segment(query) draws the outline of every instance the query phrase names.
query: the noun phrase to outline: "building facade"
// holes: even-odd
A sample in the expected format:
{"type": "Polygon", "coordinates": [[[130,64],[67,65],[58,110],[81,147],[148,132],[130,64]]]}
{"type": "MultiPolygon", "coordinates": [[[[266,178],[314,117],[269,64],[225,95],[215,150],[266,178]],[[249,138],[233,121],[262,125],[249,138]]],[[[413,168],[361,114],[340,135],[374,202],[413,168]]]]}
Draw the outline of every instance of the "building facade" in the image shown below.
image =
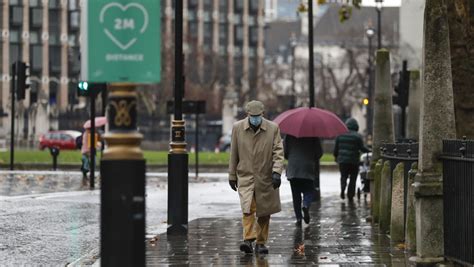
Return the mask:
{"type": "Polygon", "coordinates": [[[10,115],[1,119],[1,134],[6,135],[10,130],[10,121],[11,95],[10,88],[12,63],[16,61],[23,61],[29,64],[31,87],[27,91],[25,100],[16,102],[15,121],[16,119],[15,132],[18,140],[36,140],[39,135],[57,126],[57,117],[60,112],[67,112],[71,104],[76,103],[75,88],[80,72],[80,49],[79,45],[80,25],[80,5],[79,0],[2,0],[0,8],[2,32],[1,59],[2,66],[1,101],[3,110],[10,115]]]}
{"type": "MultiPolygon", "coordinates": [[[[205,77],[210,73],[218,72],[218,82],[210,84],[215,88],[208,88],[208,90],[222,91],[222,110],[223,132],[230,131],[239,110],[245,101],[256,98],[263,79],[263,62],[265,54],[264,45],[265,7],[265,0],[184,0],[184,21],[185,55],[186,60],[193,70],[197,70],[197,76],[202,80],[211,80],[217,77],[205,77]],[[213,66],[217,70],[209,69],[216,60],[221,63],[213,66]]],[[[165,0],[163,11],[165,30],[164,46],[169,46],[173,31],[174,1],[170,0],[165,0]]],[[[194,71],[190,70],[186,72],[187,80],[199,80],[193,77],[194,71]]]]}
{"type": "MultiPolygon", "coordinates": [[[[18,60],[28,63],[30,67],[31,87],[27,92],[25,100],[17,102],[15,116],[16,121],[15,132],[18,139],[33,141],[40,135],[51,129],[58,129],[58,114],[67,113],[86,107],[85,99],[77,99],[76,88],[80,74],[80,31],[81,19],[80,12],[82,0],[2,0],[0,7],[2,34],[2,43],[0,52],[2,77],[0,98],[3,110],[8,114],[11,107],[10,100],[11,64],[18,60]]],[[[265,0],[184,0],[184,26],[186,62],[198,71],[189,75],[189,79],[201,80],[212,79],[208,74],[214,72],[207,66],[212,65],[219,74],[218,79],[208,90],[220,91],[222,96],[223,131],[228,131],[232,126],[239,106],[245,101],[256,96],[263,71],[265,10],[265,0]],[[209,64],[209,59],[218,60],[219,64],[209,64]]],[[[162,0],[162,18],[163,49],[173,49],[174,15],[174,0],[162,0]]],[[[10,114],[0,120],[0,138],[5,138],[10,131],[10,114]]],[[[174,59],[169,52],[163,64],[174,64],[174,59]]],[[[173,72],[162,75],[170,78],[173,72]]]]}

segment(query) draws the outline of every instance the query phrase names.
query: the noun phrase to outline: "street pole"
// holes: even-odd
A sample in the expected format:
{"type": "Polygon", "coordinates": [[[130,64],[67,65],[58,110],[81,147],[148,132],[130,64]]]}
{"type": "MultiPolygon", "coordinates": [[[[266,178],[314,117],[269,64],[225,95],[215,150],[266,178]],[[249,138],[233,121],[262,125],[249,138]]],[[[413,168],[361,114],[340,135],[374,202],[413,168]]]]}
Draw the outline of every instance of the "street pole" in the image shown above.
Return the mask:
{"type": "MultiPolygon", "coordinates": [[[[308,0],[309,9],[308,16],[309,16],[308,20],[309,30],[308,40],[309,54],[309,98],[310,96],[309,103],[309,107],[311,108],[315,107],[315,90],[314,85],[315,87],[314,74],[314,51],[313,28],[313,0],[308,0]]],[[[314,200],[320,200],[320,181],[319,176],[316,176],[315,181],[314,196],[315,196],[314,200]]],[[[319,165],[319,161],[317,164],[319,165]]]]}
{"type": "Polygon", "coordinates": [[[90,148],[90,190],[93,190],[95,187],[95,155],[96,151],[95,144],[95,114],[96,110],[95,109],[96,92],[93,90],[90,94],[90,116],[91,124],[89,140],[90,148]]]}
{"type": "Polygon", "coordinates": [[[199,116],[198,109],[196,106],[195,121],[195,132],[196,130],[195,137],[195,179],[198,179],[199,171],[199,116]]]}
{"type": "Polygon", "coordinates": [[[370,35],[368,38],[369,43],[368,60],[369,67],[368,88],[368,95],[369,103],[367,106],[367,132],[368,136],[372,137],[373,119],[373,69],[372,52],[373,54],[372,47],[372,38],[370,35]]]}
{"type": "Polygon", "coordinates": [[[15,114],[15,92],[16,92],[15,88],[16,82],[15,82],[17,74],[17,70],[18,62],[16,62],[12,64],[12,77],[10,89],[11,93],[11,129],[10,150],[10,170],[14,171],[14,141],[15,139],[14,134],[15,114]]]}
{"type": "Polygon", "coordinates": [[[310,96],[309,103],[309,107],[311,108],[315,106],[315,101],[314,97],[315,93],[314,83],[314,51],[313,30],[313,0],[309,0],[308,2],[309,8],[309,23],[308,21],[309,27],[309,36],[308,40],[309,54],[309,98],[310,96]]]}
{"type": "Polygon", "coordinates": [[[175,0],[175,67],[174,100],[174,117],[171,128],[171,134],[170,151],[168,155],[168,222],[167,235],[186,235],[188,226],[188,154],[186,149],[185,134],[185,122],[182,115],[182,104],[184,92],[184,76],[183,69],[184,65],[183,46],[183,0],[175,0]]]}
{"type": "Polygon", "coordinates": [[[382,20],[381,16],[383,0],[377,0],[374,2],[376,2],[377,20],[377,29],[378,47],[377,45],[378,50],[382,49],[382,24],[381,20],[382,20]]]}
{"type": "Polygon", "coordinates": [[[292,109],[296,107],[296,94],[295,87],[296,83],[295,78],[295,67],[296,62],[295,53],[295,44],[292,43],[291,45],[292,57],[291,68],[291,72],[292,88],[291,86],[292,93],[291,106],[290,108],[292,109]]]}

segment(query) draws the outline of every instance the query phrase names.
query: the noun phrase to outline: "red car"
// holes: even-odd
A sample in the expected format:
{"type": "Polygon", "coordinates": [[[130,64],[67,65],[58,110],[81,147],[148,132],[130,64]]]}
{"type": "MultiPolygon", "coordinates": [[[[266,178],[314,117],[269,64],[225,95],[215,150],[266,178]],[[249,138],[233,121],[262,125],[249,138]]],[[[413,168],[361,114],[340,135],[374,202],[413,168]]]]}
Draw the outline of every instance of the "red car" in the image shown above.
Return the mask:
{"type": "Polygon", "coordinates": [[[51,131],[41,136],[39,139],[40,142],[39,147],[42,150],[46,148],[56,147],[62,150],[72,150],[76,149],[76,138],[82,135],[82,133],[78,131],[66,130],[68,131],[51,131]]]}

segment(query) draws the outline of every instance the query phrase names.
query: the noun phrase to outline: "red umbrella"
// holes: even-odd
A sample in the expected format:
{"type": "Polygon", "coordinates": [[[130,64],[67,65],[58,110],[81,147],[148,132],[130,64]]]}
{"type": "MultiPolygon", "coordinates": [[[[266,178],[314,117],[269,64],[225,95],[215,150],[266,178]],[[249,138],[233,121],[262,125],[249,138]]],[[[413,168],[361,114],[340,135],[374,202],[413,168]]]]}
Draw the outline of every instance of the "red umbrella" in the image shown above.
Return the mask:
{"type": "Polygon", "coordinates": [[[282,133],[288,134],[298,138],[303,137],[310,137],[333,138],[348,132],[348,130],[344,123],[333,113],[323,109],[315,108],[302,107],[286,111],[280,115],[273,121],[278,124],[282,133]]]}
{"type": "MultiPolygon", "coordinates": [[[[107,122],[107,118],[105,117],[96,117],[95,120],[95,126],[96,128],[104,126],[107,122]]],[[[91,120],[88,120],[84,123],[83,128],[87,129],[91,128],[91,120]]]]}

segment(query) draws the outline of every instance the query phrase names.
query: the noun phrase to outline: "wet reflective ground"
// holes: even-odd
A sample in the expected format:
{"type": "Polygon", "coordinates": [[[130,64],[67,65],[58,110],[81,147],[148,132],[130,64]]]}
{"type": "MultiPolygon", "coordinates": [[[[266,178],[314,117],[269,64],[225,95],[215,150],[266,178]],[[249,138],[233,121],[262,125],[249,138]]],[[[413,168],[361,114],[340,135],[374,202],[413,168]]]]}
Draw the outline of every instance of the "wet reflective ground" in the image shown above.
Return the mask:
{"type": "Polygon", "coordinates": [[[377,229],[365,220],[369,213],[368,204],[363,200],[350,203],[334,196],[322,198],[321,204],[312,206],[312,219],[311,223],[300,228],[295,226],[291,204],[284,205],[282,212],[272,217],[270,228],[270,239],[268,245],[271,254],[264,256],[245,255],[239,251],[238,247],[242,234],[241,223],[237,213],[235,219],[213,218],[198,219],[190,222],[188,238],[176,237],[168,237],[164,234],[158,236],[155,242],[148,241],[147,248],[147,266],[168,264],[175,265],[248,265],[253,266],[282,265],[336,265],[349,266],[353,265],[390,266],[408,266],[408,256],[404,253],[402,245],[391,244],[387,236],[378,234],[377,229]]]}

